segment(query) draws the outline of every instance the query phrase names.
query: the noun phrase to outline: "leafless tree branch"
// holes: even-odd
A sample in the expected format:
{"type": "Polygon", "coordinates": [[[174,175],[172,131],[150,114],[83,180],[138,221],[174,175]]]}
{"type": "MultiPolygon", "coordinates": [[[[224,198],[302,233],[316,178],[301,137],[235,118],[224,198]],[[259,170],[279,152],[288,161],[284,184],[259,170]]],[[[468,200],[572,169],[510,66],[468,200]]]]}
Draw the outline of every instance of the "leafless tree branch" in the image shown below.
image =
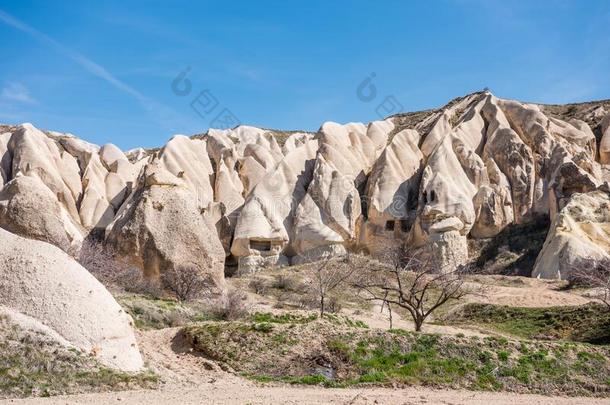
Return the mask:
{"type": "Polygon", "coordinates": [[[570,281],[573,283],[580,284],[595,289],[595,298],[599,299],[610,311],[610,259],[597,260],[591,259],[586,259],[577,262],[571,272],[570,281]]]}
{"type": "Polygon", "coordinates": [[[323,316],[326,310],[328,297],[341,286],[346,285],[353,276],[357,269],[353,263],[349,254],[343,257],[333,257],[329,254],[324,254],[321,259],[312,263],[310,271],[310,290],[314,293],[317,298],[321,316],[323,316]]]}
{"type": "Polygon", "coordinates": [[[423,324],[428,317],[439,308],[450,300],[462,298],[472,291],[465,284],[463,268],[453,271],[446,271],[429,255],[405,252],[400,249],[394,249],[382,255],[382,261],[388,266],[362,269],[353,285],[361,291],[367,300],[383,302],[382,304],[393,305],[407,310],[413,319],[416,331],[420,331],[423,324]]]}

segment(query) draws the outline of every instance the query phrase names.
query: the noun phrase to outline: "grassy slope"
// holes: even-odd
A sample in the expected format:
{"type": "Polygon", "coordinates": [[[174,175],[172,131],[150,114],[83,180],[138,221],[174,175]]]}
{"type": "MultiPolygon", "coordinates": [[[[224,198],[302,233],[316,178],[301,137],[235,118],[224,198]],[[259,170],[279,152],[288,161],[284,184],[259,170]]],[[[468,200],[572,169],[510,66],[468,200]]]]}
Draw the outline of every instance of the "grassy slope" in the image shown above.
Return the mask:
{"type": "Polygon", "coordinates": [[[142,330],[159,329],[181,326],[189,322],[198,321],[202,321],[210,319],[209,315],[203,311],[197,303],[181,303],[171,300],[152,297],[144,295],[125,293],[116,297],[117,300],[123,308],[134,320],[135,327],[142,330]]]}
{"type": "Polygon", "coordinates": [[[512,335],[518,337],[532,339],[557,340],[557,339],[598,344],[610,344],[610,312],[600,305],[588,305],[573,307],[527,308],[519,308],[496,305],[471,303],[464,306],[446,317],[445,322],[456,324],[473,324],[512,335]]]}
{"type": "Polygon", "coordinates": [[[30,396],[45,396],[74,393],[118,390],[139,387],[154,387],[157,382],[157,377],[150,373],[128,374],[112,370],[99,365],[95,360],[73,349],[68,349],[47,340],[44,336],[31,332],[26,332],[11,324],[5,319],[0,319],[0,398],[8,398],[30,396]]]}
{"type": "Polygon", "coordinates": [[[323,320],[314,319],[276,320],[271,316],[239,322],[210,322],[185,327],[184,333],[195,349],[207,357],[226,364],[251,378],[261,381],[281,381],[332,386],[346,386],[356,384],[414,384],[442,387],[574,395],[607,395],[610,391],[610,349],[574,343],[561,343],[512,341],[502,338],[455,337],[413,333],[401,330],[370,330],[336,317],[323,320]]]}
{"type": "MultiPolygon", "coordinates": [[[[279,269],[233,280],[239,288],[257,290],[277,308],[283,308],[279,314],[257,313],[233,322],[214,322],[207,308],[199,303],[179,303],[142,296],[125,296],[118,299],[135,318],[137,326],[144,329],[165,327],[203,321],[186,327],[184,331],[194,348],[207,357],[224,364],[253,379],[261,381],[280,381],[341,387],[356,384],[417,384],[461,388],[576,395],[608,395],[610,388],[609,348],[570,342],[524,341],[500,338],[479,339],[475,337],[423,335],[402,331],[369,330],[364,324],[339,315],[328,315],[323,321],[310,312],[293,311],[302,306],[304,280],[303,266],[286,271],[279,269]]],[[[447,309],[438,314],[437,322],[475,325],[482,329],[514,335],[516,339],[550,339],[550,331],[557,331],[554,338],[592,342],[593,331],[604,331],[603,314],[594,308],[584,307],[542,308],[521,309],[479,304],[467,304],[456,311],[447,309]],[[566,325],[572,325],[573,333],[567,333],[566,325]]],[[[346,295],[343,307],[360,307],[361,303],[351,293],[346,295]]],[[[517,287],[524,282],[513,278],[492,281],[517,287]]]]}

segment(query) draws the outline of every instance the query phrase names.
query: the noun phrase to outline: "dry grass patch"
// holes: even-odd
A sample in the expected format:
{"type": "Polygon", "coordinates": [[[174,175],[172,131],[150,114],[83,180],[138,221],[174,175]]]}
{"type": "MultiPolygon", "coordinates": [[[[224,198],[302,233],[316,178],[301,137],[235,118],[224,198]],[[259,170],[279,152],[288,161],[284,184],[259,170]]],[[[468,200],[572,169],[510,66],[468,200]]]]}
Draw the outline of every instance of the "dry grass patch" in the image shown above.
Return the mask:
{"type": "Polygon", "coordinates": [[[11,398],[31,396],[47,396],[88,392],[112,391],[139,388],[154,388],[157,384],[157,377],[149,372],[130,374],[113,370],[102,366],[92,358],[74,349],[68,349],[50,340],[42,334],[22,330],[4,318],[0,318],[0,398],[11,398]]]}

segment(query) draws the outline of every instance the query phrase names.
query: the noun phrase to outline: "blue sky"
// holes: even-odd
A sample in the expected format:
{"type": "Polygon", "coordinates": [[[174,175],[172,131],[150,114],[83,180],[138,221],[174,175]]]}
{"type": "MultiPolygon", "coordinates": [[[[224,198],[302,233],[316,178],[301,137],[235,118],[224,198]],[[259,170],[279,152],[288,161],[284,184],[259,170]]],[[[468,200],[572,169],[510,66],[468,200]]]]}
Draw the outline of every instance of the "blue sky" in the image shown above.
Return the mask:
{"type": "MultiPolygon", "coordinates": [[[[123,148],[160,146],[174,133],[203,133],[218,114],[230,111],[240,123],[269,128],[316,130],[323,121],[369,121],[377,118],[377,107],[390,95],[406,112],[439,106],[453,98],[488,86],[497,96],[552,104],[610,98],[610,0],[504,1],[443,0],[422,2],[392,1],[152,1],[0,1],[0,123],[31,122],[38,127],[72,133],[98,144],[112,142],[123,148]],[[189,66],[190,93],[181,96],[171,89],[174,79],[189,66]],[[370,100],[357,96],[357,88],[370,74],[377,94],[370,100]],[[197,113],[190,105],[195,99],[199,101],[197,113]]],[[[183,81],[177,90],[187,90],[183,81]]]]}

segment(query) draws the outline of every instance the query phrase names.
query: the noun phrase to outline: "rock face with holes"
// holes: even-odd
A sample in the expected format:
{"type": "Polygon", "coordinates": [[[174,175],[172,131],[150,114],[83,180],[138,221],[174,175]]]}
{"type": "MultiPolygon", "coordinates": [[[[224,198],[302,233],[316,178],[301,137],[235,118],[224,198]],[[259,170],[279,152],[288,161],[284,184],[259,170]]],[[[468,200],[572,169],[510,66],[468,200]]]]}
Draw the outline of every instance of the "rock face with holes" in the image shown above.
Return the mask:
{"type": "Polygon", "coordinates": [[[132,321],[110,294],[93,276],[61,250],[47,243],[29,240],[0,229],[0,307],[4,306],[19,314],[18,318],[27,318],[40,325],[44,332],[96,358],[106,366],[125,371],[131,372],[140,370],[143,365],[132,328],[132,321]]]}
{"type": "Polygon", "coordinates": [[[610,177],[610,101],[561,106],[536,105],[501,99],[488,92],[479,92],[455,99],[440,109],[401,114],[367,124],[325,122],[316,133],[270,130],[248,126],[209,132],[191,137],[175,135],[161,149],[121,151],[114,145],[95,146],[68,134],[41,131],[29,124],[0,127],[0,226],[25,237],[48,241],[64,250],[77,251],[83,238],[96,239],[112,247],[150,277],[159,277],[165,270],[185,265],[205,274],[222,290],[224,272],[250,272],[264,266],[285,266],[357,250],[380,256],[388,249],[425,249],[433,252],[442,271],[450,271],[474,259],[473,245],[491,243],[513,228],[534,223],[541,217],[548,217],[553,225],[535,268],[519,269],[541,277],[569,277],[569,264],[585,256],[601,257],[601,252],[607,252],[605,219],[595,212],[604,210],[603,190],[610,177]]]}
{"type": "Polygon", "coordinates": [[[249,272],[263,265],[286,265],[290,264],[289,256],[294,256],[294,249],[290,244],[294,229],[295,212],[299,202],[303,199],[307,192],[307,188],[312,179],[313,169],[318,148],[318,140],[311,139],[289,151],[273,170],[263,177],[246,199],[238,218],[231,248],[231,253],[238,258],[239,272],[249,272]]]}
{"type": "Polygon", "coordinates": [[[485,166],[481,157],[475,152],[480,149],[484,133],[484,121],[479,113],[490,96],[481,96],[463,100],[460,104],[466,111],[455,128],[447,132],[447,121],[455,120],[457,106],[442,113],[431,132],[435,136],[425,140],[422,147],[426,152],[427,156],[420,183],[420,192],[417,217],[410,236],[410,243],[415,246],[428,246],[434,252],[443,271],[453,271],[458,265],[465,264],[468,258],[467,237],[477,219],[473,200],[480,186],[488,182],[485,166]]]}
{"type": "Polygon", "coordinates": [[[364,224],[361,235],[361,245],[366,246],[367,250],[374,254],[383,254],[388,248],[396,248],[404,238],[408,235],[417,213],[419,190],[423,161],[423,154],[419,148],[420,134],[414,129],[405,129],[394,135],[373,166],[367,184],[365,193],[367,210],[367,220],[364,224]]]}

